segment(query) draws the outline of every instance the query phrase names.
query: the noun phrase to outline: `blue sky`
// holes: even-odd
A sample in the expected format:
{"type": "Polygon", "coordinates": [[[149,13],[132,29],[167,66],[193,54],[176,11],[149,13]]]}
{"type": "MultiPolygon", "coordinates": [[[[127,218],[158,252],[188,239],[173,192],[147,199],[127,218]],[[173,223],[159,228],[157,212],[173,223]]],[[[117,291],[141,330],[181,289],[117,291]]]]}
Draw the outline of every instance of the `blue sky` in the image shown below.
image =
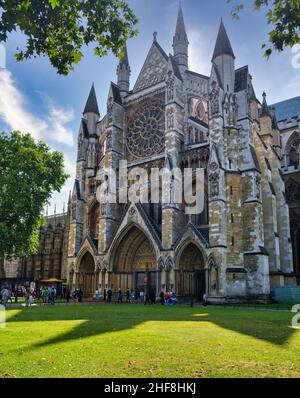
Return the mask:
{"type": "MultiPolygon", "coordinates": [[[[15,33],[9,37],[6,47],[6,70],[0,70],[0,130],[19,129],[30,132],[37,138],[42,138],[54,149],[61,150],[65,155],[67,172],[72,176],[60,194],[56,193],[52,199],[49,213],[53,213],[54,205],[57,204],[57,212],[61,212],[74,180],[77,136],[83,109],[91,86],[94,81],[102,118],[105,113],[109,82],[116,80],[116,69],[118,61],[112,54],[102,60],[93,56],[93,45],[85,49],[85,58],[68,77],[58,76],[46,58],[39,58],[20,63],[15,63],[14,54],[16,47],[22,48],[25,39],[19,34],[15,33]]],[[[263,56],[261,44],[267,40],[267,34],[270,29],[265,23],[265,11],[255,12],[252,8],[252,0],[243,0],[246,7],[238,21],[232,19],[230,12],[232,6],[227,4],[226,0],[181,0],[190,44],[190,69],[200,73],[209,75],[211,66],[210,62],[221,18],[224,22],[236,56],[236,68],[248,64],[258,99],[265,89],[269,104],[300,95],[300,68],[293,66],[292,60],[295,55],[290,48],[280,54],[275,54],[267,61],[263,56]]],[[[167,53],[172,53],[172,38],[174,34],[178,9],[178,0],[129,0],[131,5],[139,20],[139,35],[128,43],[128,49],[132,72],[131,83],[132,87],[142,66],[153,39],[153,32],[158,31],[158,41],[167,53]]]]}

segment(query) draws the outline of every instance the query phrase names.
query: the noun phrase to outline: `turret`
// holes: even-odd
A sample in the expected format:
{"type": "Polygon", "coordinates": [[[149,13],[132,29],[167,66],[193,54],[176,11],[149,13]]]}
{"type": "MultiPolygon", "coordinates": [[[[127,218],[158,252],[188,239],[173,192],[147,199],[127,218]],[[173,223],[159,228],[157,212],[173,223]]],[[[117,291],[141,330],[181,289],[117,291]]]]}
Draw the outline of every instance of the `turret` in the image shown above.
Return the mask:
{"type": "Polygon", "coordinates": [[[129,63],[128,56],[127,47],[125,47],[125,53],[123,57],[120,60],[119,64],[117,68],[118,86],[120,90],[121,97],[123,98],[128,94],[130,86],[130,79],[131,71],[129,63]]]}
{"type": "Polygon", "coordinates": [[[273,145],[272,117],[271,113],[267,103],[266,97],[266,93],[264,91],[263,96],[262,106],[260,112],[260,117],[261,135],[266,145],[273,145]]]}
{"type": "Polygon", "coordinates": [[[100,116],[97,99],[95,91],[94,84],[93,84],[84,110],[83,113],[84,118],[87,122],[87,127],[89,135],[94,135],[96,132],[96,125],[99,120],[100,116]]]}
{"type": "Polygon", "coordinates": [[[189,44],[185,26],[182,8],[180,2],[178,15],[175,35],[173,39],[173,43],[174,57],[178,64],[181,72],[187,71],[188,67],[188,48],[189,44]]]}
{"type": "Polygon", "coordinates": [[[231,44],[224,26],[223,21],[221,21],[217,39],[212,59],[213,65],[214,63],[217,69],[225,92],[234,93],[235,73],[235,56],[233,52],[231,44]]]}

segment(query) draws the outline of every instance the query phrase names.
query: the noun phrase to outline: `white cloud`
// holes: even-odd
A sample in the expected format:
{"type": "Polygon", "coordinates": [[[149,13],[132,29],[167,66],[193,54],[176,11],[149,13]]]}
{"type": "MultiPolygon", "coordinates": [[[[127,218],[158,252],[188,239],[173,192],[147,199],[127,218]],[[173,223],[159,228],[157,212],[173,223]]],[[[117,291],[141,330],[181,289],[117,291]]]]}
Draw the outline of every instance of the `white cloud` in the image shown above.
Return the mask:
{"type": "Polygon", "coordinates": [[[66,127],[67,124],[74,120],[75,114],[74,116],[74,111],[70,109],[66,109],[66,110],[56,107],[50,99],[48,99],[48,103],[49,115],[47,119],[49,128],[51,132],[51,139],[56,142],[62,144],[73,146],[74,144],[74,139],[72,130],[66,127]]]}
{"type": "Polygon", "coordinates": [[[188,35],[190,45],[189,46],[189,69],[198,73],[202,74],[209,75],[211,70],[211,63],[210,61],[211,49],[209,45],[210,41],[207,37],[207,33],[204,33],[203,30],[198,28],[189,30],[187,33],[188,35]]]}
{"type": "Polygon", "coordinates": [[[36,139],[43,139],[48,142],[51,141],[70,146],[74,146],[74,141],[72,131],[65,126],[74,119],[74,112],[70,110],[66,110],[59,108],[48,98],[46,98],[48,112],[44,119],[38,117],[31,113],[26,106],[26,98],[18,88],[11,73],[5,69],[0,69],[0,117],[5,123],[9,127],[14,130],[19,130],[24,133],[29,133],[36,139]]]}
{"type": "Polygon", "coordinates": [[[7,125],[14,130],[19,130],[23,132],[30,132],[34,138],[40,138],[41,133],[47,129],[47,123],[31,114],[30,112],[26,110],[25,99],[21,92],[17,89],[11,74],[8,70],[2,69],[0,71],[0,116],[7,125]]]}

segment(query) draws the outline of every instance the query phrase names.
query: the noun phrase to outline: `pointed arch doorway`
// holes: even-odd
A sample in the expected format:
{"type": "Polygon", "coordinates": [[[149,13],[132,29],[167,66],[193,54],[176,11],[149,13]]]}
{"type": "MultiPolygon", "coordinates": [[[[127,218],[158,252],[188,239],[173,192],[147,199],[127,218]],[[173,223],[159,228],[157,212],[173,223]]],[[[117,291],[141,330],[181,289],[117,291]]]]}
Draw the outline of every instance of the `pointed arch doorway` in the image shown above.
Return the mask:
{"type": "Polygon", "coordinates": [[[199,248],[193,243],[189,243],[183,250],[180,255],[179,262],[179,276],[180,274],[178,289],[178,295],[183,298],[194,297],[196,300],[201,301],[203,300],[203,296],[206,292],[206,276],[205,263],[204,258],[199,248]]]}
{"type": "Polygon", "coordinates": [[[113,291],[120,288],[124,293],[128,287],[131,290],[143,290],[144,292],[148,291],[156,294],[157,268],[157,264],[155,251],[151,241],[142,230],[135,226],[133,226],[121,239],[117,248],[116,246],[113,262],[113,268],[112,285],[113,291]]]}
{"type": "Polygon", "coordinates": [[[85,253],[80,262],[79,268],[78,281],[78,288],[82,290],[84,297],[90,297],[94,295],[95,289],[95,264],[93,256],[88,252],[86,253],[85,253]]]}

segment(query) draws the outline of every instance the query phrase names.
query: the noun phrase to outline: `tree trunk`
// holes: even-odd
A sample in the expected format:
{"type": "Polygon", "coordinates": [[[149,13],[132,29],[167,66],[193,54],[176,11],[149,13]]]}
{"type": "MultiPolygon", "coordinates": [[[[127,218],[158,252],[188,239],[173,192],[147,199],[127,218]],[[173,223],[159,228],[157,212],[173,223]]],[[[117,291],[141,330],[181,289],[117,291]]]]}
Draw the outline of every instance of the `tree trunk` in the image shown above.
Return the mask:
{"type": "Polygon", "coordinates": [[[0,278],[5,278],[5,274],[4,265],[5,263],[4,258],[0,258],[0,278]]]}

